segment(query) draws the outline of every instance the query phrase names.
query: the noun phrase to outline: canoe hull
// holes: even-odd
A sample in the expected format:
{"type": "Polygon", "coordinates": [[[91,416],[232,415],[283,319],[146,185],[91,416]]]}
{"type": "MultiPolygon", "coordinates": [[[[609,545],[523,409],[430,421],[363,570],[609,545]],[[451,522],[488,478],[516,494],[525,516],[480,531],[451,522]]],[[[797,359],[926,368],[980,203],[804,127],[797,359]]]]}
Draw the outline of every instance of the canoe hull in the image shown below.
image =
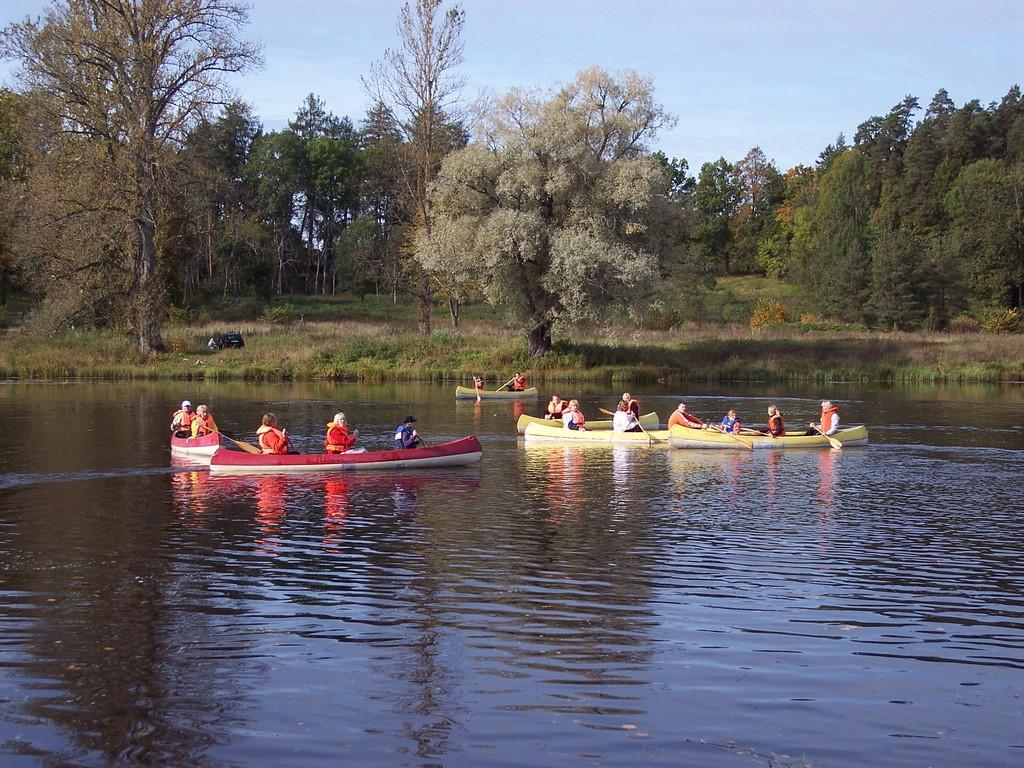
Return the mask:
{"type": "Polygon", "coordinates": [[[218,450],[220,442],[218,433],[199,437],[179,438],[172,435],[171,440],[171,452],[177,455],[209,458],[218,450]]]}
{"type": "Polygon", "coordinates": [[[238,474],[267,473],[330,472],[364,470],[399,470],[403,469],[462,466],[479,462],[482,456],[482,446],[474,435],[426,448],[399,450],[369,451],[362,453],[288,455],[256,455],[230,450],[221,450],[212,457],[210,465],[211,472],[217,472],[238,474]]]}
{"type": "Polygon", "coordinates": [[[503,400],[510,400],[534,398],[538,397],[538,391],[534,386],[521,391],[497,390],[482,390],[478,391],[472,388],[457,386],[456,391],[456,399],[471,399],[475,400],[479,393],[480,399],[503,400]]]}
{"type": "Polygon", "coordinates": [[[666,444],[670,433],[666,430],[650,430],[646,432],[615,432],[608,429],[581,431],[567,429],[562,426],[551,426],[547,424],[530,423],[525,427],[524,436],[529,441],[542,441],[585,444],[635,444],[639,445],[666,444]]]}
{"type": "MultiPolygon", "coordinates": [[[[696,430],[674,425],[669,432],[669,442],[672,447],[683,449],[719,449],[748,450],[747,446],[737,440],[719,432],[708,430],[696,430]]],[[[746,434],[742,434],[740,439],[751,444],[754,450],[774,450],[808,448],[829,448],[830,444],[827,438],[821,435],[808,436],[800,435],[789,435],[778,438],[746,434]]],[[[862,425],[839,429],[832,437],[840,441],[844,447],[868,445],[868,430],[862,425]]]]}
{"type": "MultiPolygon", "coordinates": [[[[526,426],[531,423],[537,423],[546,426],[551,426],[559,424],[559,422],[524,414],[519,417],[517,424],[517,430],[519,434],[525,434],[526,426]]],[[[649,430],[657,430],[660,425],[659,415],[655,412],[643,414],[639,417],[640,425],[649,430]]],[[[588,421],[587,426],[592,430],[612,430],[612,420],[599,420],[597,421],[588,421]]]]}

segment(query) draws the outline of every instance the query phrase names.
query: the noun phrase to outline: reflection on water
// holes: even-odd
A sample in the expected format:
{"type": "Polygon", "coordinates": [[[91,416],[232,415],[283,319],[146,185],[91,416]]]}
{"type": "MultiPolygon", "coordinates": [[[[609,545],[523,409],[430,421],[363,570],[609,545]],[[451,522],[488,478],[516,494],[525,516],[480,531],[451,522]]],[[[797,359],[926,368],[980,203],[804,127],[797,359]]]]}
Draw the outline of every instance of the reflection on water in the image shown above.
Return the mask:
{"type": "MultiPolygon", "coordinates": [[[[250,425],[269,402],[310,445],[339,404],[373,445],[408,411],[432,440],[477,432],[486,447],[484,461],[475,467],[431,471],[332,475],[212,476],[200,465],[167,461],[165,405],[181,399],[180,384],[0,388],[0,752],[2,765],[335,765],[340,761],[363,765],[676,765],[1001,766],[1019,763],[1024,669],[1024,531],[1019,500],[1023,445],[1018,391],[994,398],[972,389],[937,402],[913,392],[847,391],[841,399],[851,422],[871,416],[873,445],[839,451],[677,451],[662,446],[530,444],[513,436],[515,411],[537,412],[535,403],[455,403],[447,389],[424,387],[202,385],[191,399],[208,401],[226,424],[250,425]],[[38,452],[27,456],[12,426],[27,417],[35,426],[38,452]],[[97,450],[67,445],[66,434],[88,431],[107,424],[97,450]]],[[[697,412],[764,412],[763,397],[779,400],[794,424],[814,414],[816,394],[739,391],[732,395],[684,393],[697,412]]],[[[662,411],[681,393],[648,392],[643,402],[662,411]]],[[[606,407],[610,400],[594,396],[583,407],[606,407]]]]}

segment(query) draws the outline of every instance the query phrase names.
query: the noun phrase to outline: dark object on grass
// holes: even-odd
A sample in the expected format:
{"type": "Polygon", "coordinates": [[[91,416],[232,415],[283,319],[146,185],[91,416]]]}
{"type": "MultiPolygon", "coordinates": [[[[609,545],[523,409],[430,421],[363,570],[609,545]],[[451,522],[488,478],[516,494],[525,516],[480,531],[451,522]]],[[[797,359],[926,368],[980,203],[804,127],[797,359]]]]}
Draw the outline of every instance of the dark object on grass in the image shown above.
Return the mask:
{"type": "Polygon", "coordinates": [[[209,349],[238,348],[244,347],[245,343],[241,334],[236,331],[231,331],[221,334],[215,334],[210,339],[207,345],[209,349]]]}

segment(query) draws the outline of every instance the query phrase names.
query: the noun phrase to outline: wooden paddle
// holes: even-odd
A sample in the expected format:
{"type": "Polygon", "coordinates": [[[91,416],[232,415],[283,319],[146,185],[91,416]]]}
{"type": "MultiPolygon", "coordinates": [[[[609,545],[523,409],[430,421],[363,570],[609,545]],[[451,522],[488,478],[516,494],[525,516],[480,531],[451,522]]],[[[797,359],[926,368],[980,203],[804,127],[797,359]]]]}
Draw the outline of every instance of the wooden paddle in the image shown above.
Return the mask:
{"type": "Polygon", "coordinates": [[[842,449],[843,446],[841,442],[833,437],[826,434],[818,427],[811,424],[812,428],[827,439],[830,445],[834,449],[842,449]]]}
{"type": "Polygon", "coordinates": [[[499,387],[496,391],[500,391],[506,387],[514,381],[515,377],[514,377],[508,381],[504,384],[499,387]]]}
{"type": "Polygon", "coordinates": [[[212,431],[217,434],[233,443],[244,451],[251,454],[262,454],[261,450],[255,446],[245,442],[237,440],[219,431],[212,431]]]}
{"type": "Polygon", "coordinates": [[[753,450],[753,442],[742,438],[730,431],[720,430],[713,426],[709,425],[705,425],[705,429],[708,429],[721,432],[727,435],[743,445],[749,450],[753,450]]]}

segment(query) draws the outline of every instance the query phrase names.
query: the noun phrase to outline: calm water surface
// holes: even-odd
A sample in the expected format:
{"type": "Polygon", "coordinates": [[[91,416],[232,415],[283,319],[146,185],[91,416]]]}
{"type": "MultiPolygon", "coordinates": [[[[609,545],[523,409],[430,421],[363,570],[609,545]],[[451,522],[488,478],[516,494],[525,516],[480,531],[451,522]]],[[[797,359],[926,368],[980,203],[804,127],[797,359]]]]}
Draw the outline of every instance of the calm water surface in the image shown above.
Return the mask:
{"type": "MultiPolygon", "coordinates": [[[[648,390],[642,404],[666,417],[680,394],[706,419],[734,406],[751,422],[777,401],[791,423],[808,421],[823,394],[841,402],[844,420],[871,425],[870,447],[784,453],[688,452],[664,448],[528,446],[513,435],[514,404],[456,404],[451,387],[323,385],[1,383],[0,396],[0,766],[568,766],[1019,766],[1024,764],[1024,388],[648,390]],[[364,444],[386,446],[395,423],[411,412],[431,443],[475,432],[485,445],[482,464],[456,470],[279,477],[223,477],[171,461],[166,444],[168,417],[182,397],[209,403],[223,428],[249,438],[264,409],[274,410],[307,451],[321,444],[323,425],[340,407],[362,431],[364,444]]],[[[592,391],[582,397],[587,414],[614,403],[611,393],[592,391]]]]}

